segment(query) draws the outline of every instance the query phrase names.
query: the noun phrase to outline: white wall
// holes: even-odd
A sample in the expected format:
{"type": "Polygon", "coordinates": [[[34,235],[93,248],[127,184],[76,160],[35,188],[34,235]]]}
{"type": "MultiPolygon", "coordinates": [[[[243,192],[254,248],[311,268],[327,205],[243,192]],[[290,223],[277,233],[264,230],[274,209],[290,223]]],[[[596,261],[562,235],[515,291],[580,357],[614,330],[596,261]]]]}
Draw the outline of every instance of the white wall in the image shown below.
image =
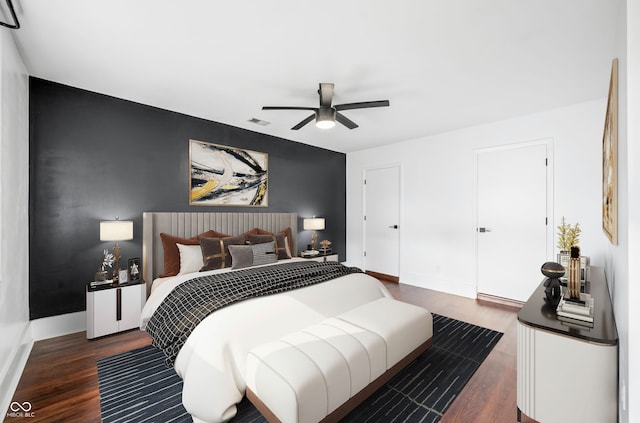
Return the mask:
{"type": "Polygon", "coordinates": [[[3,414],[8,406],[30,348],[28,296],[28,183],[29,178],[28,153],[28,77],[21,58],[16,47],[10,30],[0,28],[0,214],[0,410],[3,414]]]}
{"type": "Polygon", "coordinates": [[[606,255],[608,281],[612,287],[612,294],[619,338],[619,422],[640,422],[640,366],[637,359],[640,355],[640,308],[634,305],[640,291],[638,284],[640,280],[640,270],[637,265],[637,259],[640,255],[640,125],[637,117],[640,113],[640,25],[640,3],[636,0],[622,1],[618,19],[617,54],[619,61],[619,174],[619,241],[617,246],[609,246],[606,255]]]}
{"type": "Polygon", "coordinates": [[[627,34],[626,77],[627,83],[626,96],[627,133],[628,175],[628,203],[629,247],[627,258],[629,269],[627,278],[623,283],[627,285],[627,295],[615,298],[615,308],[620,304],[625,304],[624,308],[628,309],[628,316],[620,315],[627,325],[626,332],[628,340],[625,350],[628,368],[621,367],[621,379],[627,378],[627,387],[626,409],[628,414],[621,413],[621,422],[640,422],[640,364],[638,360],[640,356],[640,307],[636,306],[636,301],[640,296],[640,269],[637,264],[640,256],[640,121],[638,117],[640,113],[640,2],[636,0],[627,1],[627,34]],[[629,361],[629,357],[634,357],[634,361],[629,361]]]}
{"type": "MultiPolygon", "coordinates": [[[[389,164],[400,164],[402,173],[400,234],[401,246],[400,282],[474,298],[476,294],[475,253],[476,234],[474,209],[475,181],[474,169],[475,153],[477,149],[549,138],[553,139],[554,199],[553,216],[549,216],[553,225],[552,233],[563,215],[571,223],[579,222],[583,230],[580,245],[583,254],[590,256],[593,265],[603,265],[608,241],[601,228],[601,144],[606,106],[606,98],[568,107],[367,150],[347,154],[347,261],[357,267],[363,264],[362,179],[363,169],[389,164]]],[[[608,86],[609,75],[603,75],[604,92],[608,86]]],[[[518,245],[511,245],[504,248],[514,248],[518,245]]]]}

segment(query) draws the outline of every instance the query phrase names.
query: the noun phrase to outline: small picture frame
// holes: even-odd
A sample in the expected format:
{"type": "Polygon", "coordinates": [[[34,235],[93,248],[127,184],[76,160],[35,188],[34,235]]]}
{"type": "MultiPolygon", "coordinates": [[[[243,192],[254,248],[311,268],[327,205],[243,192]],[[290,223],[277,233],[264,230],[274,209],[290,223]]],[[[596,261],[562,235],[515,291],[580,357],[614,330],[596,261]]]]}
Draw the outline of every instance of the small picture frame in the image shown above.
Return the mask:
{"type": "Polygon", "coordinates": [[[119,270],[119,283],[126,283],[129,281],[129,277],[128,272],[125,268],[124,270],[119,270]]]}
{"type": "Polygon", "coordinates": [[[132,259],[128,259],[128,269],[129,281],[137,281],[141,279],[141,275],[140,258],[130,258],[132,259]]]}

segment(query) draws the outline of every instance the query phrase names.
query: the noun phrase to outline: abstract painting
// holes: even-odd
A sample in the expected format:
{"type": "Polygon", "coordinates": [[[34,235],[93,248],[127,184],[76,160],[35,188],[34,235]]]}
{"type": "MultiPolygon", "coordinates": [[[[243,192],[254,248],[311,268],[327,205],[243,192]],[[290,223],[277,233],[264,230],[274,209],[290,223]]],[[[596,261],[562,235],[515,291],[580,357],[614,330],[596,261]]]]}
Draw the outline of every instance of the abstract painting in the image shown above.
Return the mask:
{"type": "Polygon", "coordinates": [[[268,191],[267,176],[268,154],[226,146],[203,142],[190,139],[190,205],[215,206],[251,206],[266,207],[268,203],[268,191]]]}
{"type": "Polygon", "coordinates": [[[602,178],[602,221],[603,229],[612,244],[617,245],[618,196],[617,193],[618,189],[617,184],[618,163],[617,144],[617,130],[618,124],[617,120],[618,60],[614,59],[612,64],[607,107],[603,138],[602,178]]]}

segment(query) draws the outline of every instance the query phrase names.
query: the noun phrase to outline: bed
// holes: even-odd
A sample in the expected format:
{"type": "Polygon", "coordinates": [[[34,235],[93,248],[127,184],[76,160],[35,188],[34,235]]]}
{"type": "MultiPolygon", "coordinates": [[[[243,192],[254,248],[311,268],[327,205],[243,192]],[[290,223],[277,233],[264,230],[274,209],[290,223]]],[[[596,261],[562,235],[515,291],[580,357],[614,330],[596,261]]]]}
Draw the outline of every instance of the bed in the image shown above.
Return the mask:
{"type": "MultiPolygon", "coordinates": [[[[150,294],[141,317],[141,328],[156,333],[166,326],[183,328],[183,319],[173,317],[173,306],[168,305],[185,286],[196,285],[205,291],[190,291],[186,296],[203,302],[201,293],[231,282],[244,286],[246,280],[262,279],[273,273],[301,273],[297,286],[269,295],[261,295],[216,308],[214,313],[202,312],[204,316],[175,346],[166,350],[167,360],[183,379],[183,403],[195,422],[223,422],[232,419],[236,413],[236,405],[246,394],[270,421],[335,421],[431,345],[431,315],[424,309],[395,301],[380,282],[356,269],[351,269],[336,263],[318,263],[296,257],[239,269],[225,268],[158,278],[164,271],[164,251],[160,238],[161,233],[188,239],[211,230],[235,236],[259,229],[263,233],[286,233],[287,249],[296,253],[297,217],[296,213],[143,213],[143,272],[150,294]],[[340,393],[342,382],[327,382],[331,377],[343,382],[346,372],[354,380],[362,371],[352,370],[362,366],[362,354],[369,355],[381,345],[385,348],[383,368],[358,382],[348,381],[352,392],[340,393]],[[326,353],[312,361],[313,351],[349,349],[340,345],[365,344],[363,332],[379,345],[364,348],[346,365],[328,360],[326,353]],[[300,365],[315,368],[311,373],[295,368],[296,358],[308,343],[309,333],[314,333],[316,344],[300,365]],[[390,315],[379,321],[378,307],[391,307],[394,311],[385,314],[400,315],[407,311],[412,324],[394,323],[390,315]],[[299,387],[288,393],[274,390],[273,386],[294,386],[300,373],[309,373],[299,387]],[[278,359],[289,368],[277,373],[278,359]],[[320,271],[328,273],[316,281],[310,282],[320,271]],[[335,336],[337,330],[353,334],[335,336]],[[316,394],[320,391],[325,397],[323,403],[316,394]],[[339,338],[339,344],[326,347],[339,338]],[[315,367],[331,368],[317,372],[315,367]],[[373,329],[365,330],[370,321],[373,329]]],[[[339,353],[346,357],[350,352],[345,350],[339,353]]],[[[364,357],[371,363],[378,359],[364,357]]]]}

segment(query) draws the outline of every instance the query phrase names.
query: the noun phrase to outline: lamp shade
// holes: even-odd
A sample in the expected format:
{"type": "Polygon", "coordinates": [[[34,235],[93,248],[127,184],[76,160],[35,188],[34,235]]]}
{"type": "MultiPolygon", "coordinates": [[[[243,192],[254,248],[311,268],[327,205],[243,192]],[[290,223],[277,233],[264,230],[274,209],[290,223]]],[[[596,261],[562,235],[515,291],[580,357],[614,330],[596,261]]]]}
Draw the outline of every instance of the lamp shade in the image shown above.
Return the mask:
{"type": "Polygon", "coordinates": [[[112,221],[100,221],[100,241],[114,241],[133,240],[133,221],[125,221],[116,220],[112,221]]]}
{"type": "Polygon", "coordinates": [[[303,229],[306,230],[324,230],[325,228],[325,219],[323,218],[317,218],[313,217],[315,218],[305,218],[303,221],[303,229]]]}

